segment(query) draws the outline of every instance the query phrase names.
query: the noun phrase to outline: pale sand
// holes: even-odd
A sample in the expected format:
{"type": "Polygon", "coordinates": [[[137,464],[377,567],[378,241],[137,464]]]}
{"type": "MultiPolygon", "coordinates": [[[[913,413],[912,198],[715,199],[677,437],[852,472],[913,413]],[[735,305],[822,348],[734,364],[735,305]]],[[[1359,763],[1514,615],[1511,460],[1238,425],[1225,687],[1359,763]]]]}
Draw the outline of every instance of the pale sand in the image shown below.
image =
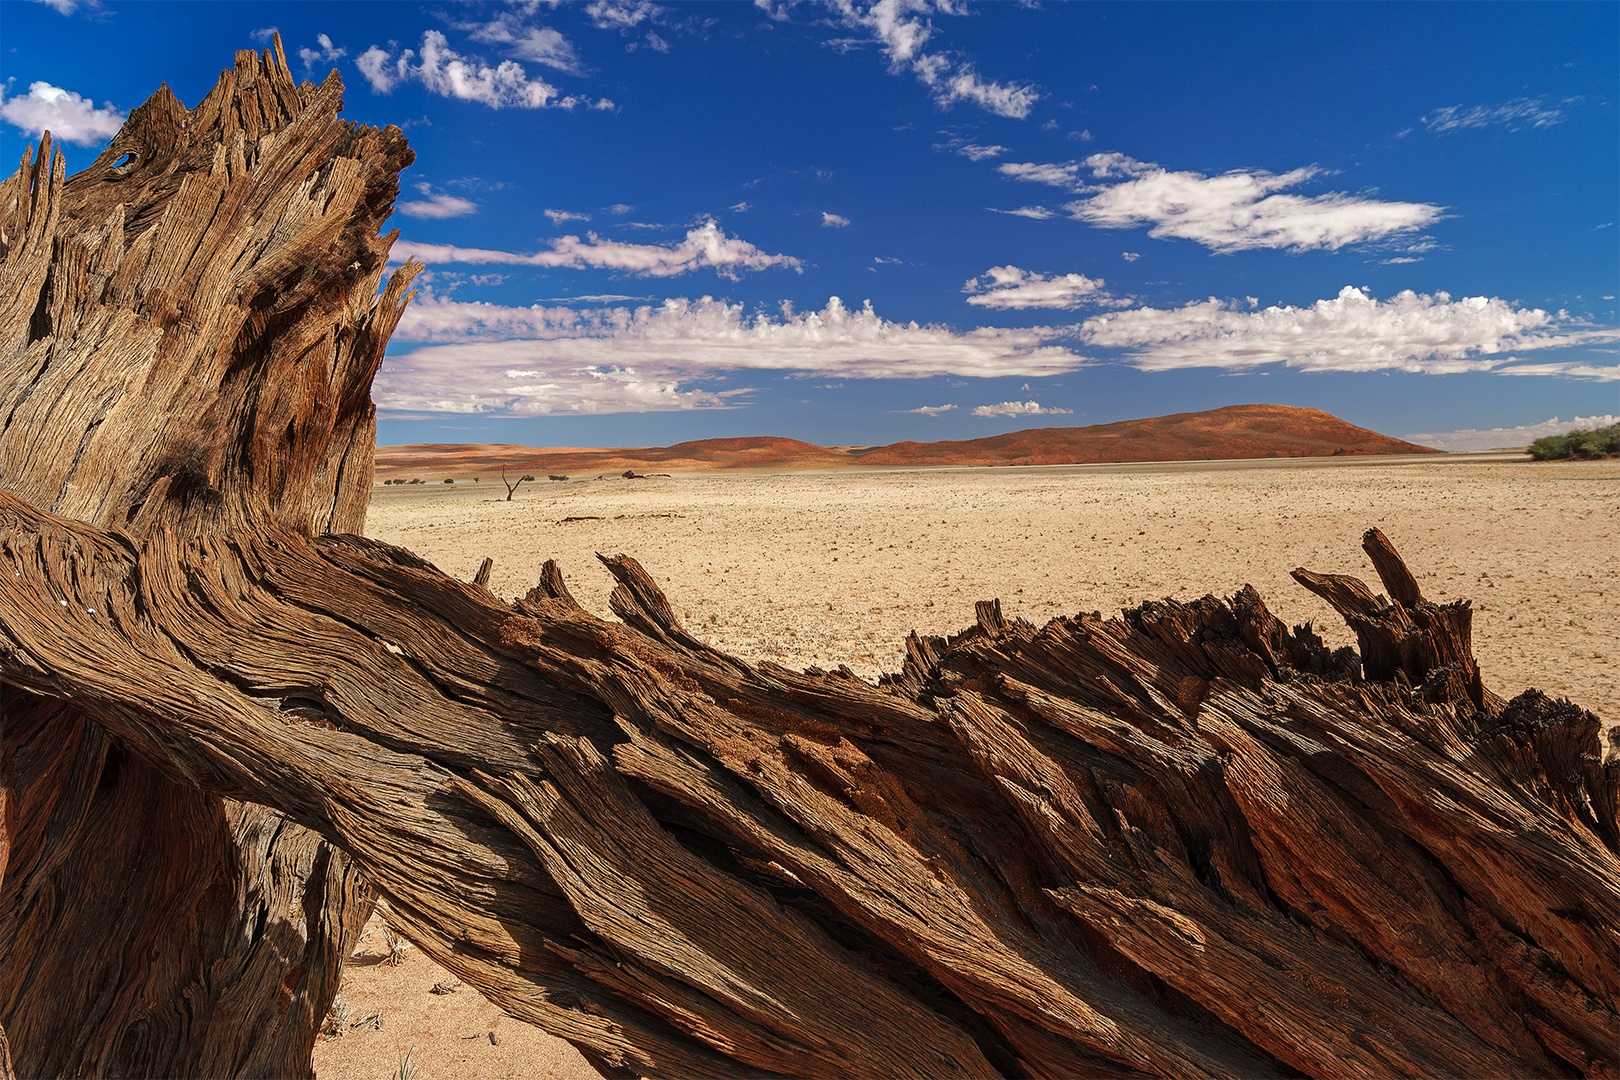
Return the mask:
{"type": "MultiPolygon", "coordinates": [[[[950,634],[974,622],[973,602],[998,597],[1005,615],[1042,623],[1055,616],[1100,609],[1106,616],[1145,600],[1229,594],[1254,584],[1276,616],[1292,624],[1310,620],[1332,646],[1355,643],[1342,622],[1287,575],[1295,567],[1361,576],[1378,585],[1358,545],[1365,528],[1380,527],[1401,552],[1431,601],[1474,600],[1475,650],[1488,687],[1508,697],[1530,686],[1577,701],[1611,725],[1620,720],[1616,601],[1620,591],[1620,462],[1530,463],[1506,454],[1463,458],[1339,459],[1201,464],[750,474],[709,473],[630,481],[617,478],[525,484],[508,503],[503,488],[489,482],[375,487],[366,533],[407,548],[468,581],[485,555],[496,560],[490,588],[507,598],[531,588],[546,557],[556,559],[578,601],[605,618],[612,581],[593,554],[632,554],[653,574],[690,630],[736,656],[798,667],[847,665],[867,678],[900,666],[906,632],[950,634]]],[[[428,1067],[427,1040],[452,1046],[464,1032],[448,1021],[430,1036],[387,1025],[389,1010],[421,1012],[447,1000],[426,994],[441,973],[426,972],[386,987],[385,1028],[324,1043],[315,1057],[323,1078],[378,1075],[376,1067],[342,1064],[366,1042],[417,1043],[422,1077],[538,1075],[547,1043],[537,1032],[519,1045],[519,1023],[501,1020],[513,1037],[455,1065],[428,1067]]]]}

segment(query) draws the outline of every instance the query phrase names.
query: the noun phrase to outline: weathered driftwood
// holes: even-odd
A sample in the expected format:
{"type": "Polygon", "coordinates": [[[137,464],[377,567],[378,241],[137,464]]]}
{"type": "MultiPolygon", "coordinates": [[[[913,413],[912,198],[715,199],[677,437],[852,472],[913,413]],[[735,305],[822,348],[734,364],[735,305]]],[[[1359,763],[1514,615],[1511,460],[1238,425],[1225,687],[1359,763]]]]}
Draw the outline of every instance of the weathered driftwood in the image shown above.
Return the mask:
{"type": "MultiPolygon", "coordinates": [[[[0,188],[0,486],[36,507],[138,536],[161,530],[190,536],[278,524],[308,532],[360,530],[369,493],[375,425],[367,387],[401,309],[408,271],[377,296],[391,238],[377,236],[411,155],[398,131],[357,128],[340,120],[341,82],[294,87],[278,45],[263,57],[245,51],[199,106],[187,113],[166,88],[142,105],[92,166],[70,178],[48,136],[0,188]]],[[[67,703],[41,701],[11,686],[0,688],[0,797],[11,805],[0,839],[0,1017],[23,1075],[308,1075],[312,1043],[364,904],[356,874],[330,845],[266,807],[235,803],[165,778],[67,703]]]]}
{"type": "MultiPolygon", "coordinates": [[[[160,345],[147,369],[101,371],[76,329],[125,319],[117,340],[145,341],[169,312],[109,289],[214,160],[197,115],[239,116],[269,85],[288,106],[226,174],[250,184],[335,84],[293,89],[278,53],[244,59],[179,133],[193,148],[103,282],[46,304],[56,279],[37,274],[32,308],[54,312],[0,353],[0,391],[26,406],[59,361],[79,364],[111,416],[129,395],[173,437],[205,448],[152,468],[133,429],[125,460],[86,502],[78,483],[97,468],[93,454],[64,471],[0,430],[0,680],[6,693],[0,863],[0,1020],[21,1073],[262,1074],[308,1072],[308,1047],[362,906],[354,866],[437,962],[508,1010],[572,1041],[604,1072],[647,1076],[1620,1076],[1620,768],[1590,713],[1531,691],[1505,703],[1485,690],[1470,651],[1468,605],[1424,601],[1397,554],[1377,532],[1364,539],[1390,601],[1349,577],[1296,573],[1348,619],[1360,648],[1329,653],[1308,628],[1288,630],[1249,588],[1228,600],[1162,601],[1109,620],[1004,621],[994,601],[951,641],[913,637],[898,675],[874,686],[843,672],[749,665],[704,646],[678,625],[667,599],[631,559],[606,559],[617,622],[592,617],[548,562],[527,598],[511,605],[406,553],[358,536],[369,379],[400,305],[405,278],[373,302],[386,248],[374,235],[407,155],[396,132],[314,141],[290,176],[346,176],[337,161],[380,162],[299,273],[271,290],[189,289],[211,298],[171,326],[203,326],[182,395],[160,345]]],[[[66,208],[82,176],[5,190],[58,206],[32,256],[7,224],[2,274],[73,249],[66,208]]],[[[97,444],[96,424],[64,388],[58,410],[80,418],[55,448],[97,444]]],[[[276,239],[241,249],[225,276],[273,264],[276,239]]],[[[115,175],[83,190],[125,206],[115,175]]]]}

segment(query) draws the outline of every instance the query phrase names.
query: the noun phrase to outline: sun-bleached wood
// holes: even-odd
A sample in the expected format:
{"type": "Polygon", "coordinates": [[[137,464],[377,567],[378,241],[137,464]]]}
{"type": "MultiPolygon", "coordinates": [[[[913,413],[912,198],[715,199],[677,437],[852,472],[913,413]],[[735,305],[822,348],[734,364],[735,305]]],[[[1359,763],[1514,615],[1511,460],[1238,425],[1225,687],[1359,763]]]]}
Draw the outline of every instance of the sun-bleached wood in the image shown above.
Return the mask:
{"type": "Polygon", "coordinates": [[[981,602],[975,626],[950,639],[910,637],[904,669],[874,686],[849,673],[749,664],[710,648],[681,626],[668,600],[633,558],[608,557],[614,621],[583,611],[551,562],[516,603],[447,576],[409,552],[357,536],[370,470],[368,389],[411,272],[381,282],[389,238],[376,235],[409,152],[395,130],[349,129],[336,120],[337,83],[291,88],[278,49],[244,56],[186,123],[161,94],[130,119],[158,149],[119,167],[117,141],[82,183],[26,162],[0,233],[28,328],[9,337],[0,377],[13,416],[44,392],[58,399],[18,432],[70,431],[35,454],[0,430],[0,681],[7,695],[0,872],[0,1023],[22,1074],[307,1075],[309,1047],[369,885],[426,954],[512,1014],[573,1041],[604,1074],[653,1077],[1616,1076],[1620,1035],[1620,764],[1591,713],[1528,690],[1508,701],[1488,691],[1471,653],[1468,604],[1431,604],[1381,532],[1362,539],[1389,600],[1352,576],[1295,571],[1355,629],[1359,648],[1329,651],[1310,629],[1282,626],[1254,591],[1029,624],[981,602]],[[160,298],[164,223],[185,219],[224,254],[160,298]],[[152,352],[78,352],[76,334],[123,319],[123,338],[152,352]],[[60,361],[103,395],[92,408],[50,380],[60,361]],[[237,228],[204,229],[192,205],[243,207],[237,228]],[[120,211],[122,240],[73,237],[120,211]],[[295,193],[230,196],[259,177],[295,193]],[[123,469],[105,428],[126,429],[123,469]]]}

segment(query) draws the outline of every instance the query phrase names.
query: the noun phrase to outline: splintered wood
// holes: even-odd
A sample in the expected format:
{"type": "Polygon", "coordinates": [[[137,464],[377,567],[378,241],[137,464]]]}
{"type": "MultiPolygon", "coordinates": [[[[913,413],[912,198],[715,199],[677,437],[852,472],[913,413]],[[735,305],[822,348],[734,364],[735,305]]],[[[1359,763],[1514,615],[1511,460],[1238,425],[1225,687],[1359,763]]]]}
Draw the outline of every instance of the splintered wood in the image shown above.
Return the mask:
{"type": "Polygon", "coordinates": [[[372,899],[386,900],[390,926],[508,1013],[571,1040],[604,1075],[662,1077],[1163,1077],[1620,1076],[1620,762],[1591,712],[1528,690],[1507,700],[1488,689],[1470,650],[1470,608],[1429,603],[1383,534],[1363,538],[1387,598],[1352,576],[1295,571],[1355,629],[1360,650],[1329,651],[1309,629],[1282,626],[1254,590],[1031,625],[982,602],[976,625],[950,638],[910,638],[903,670],[873,685],[848,673],[748,664],[703,644],[633,558],[603,558],[615,620],[580,608],[550,562],[527,597],[511,604],[404,551],[358,536],[371,467],[370,384],[413,269],[381,283],[390,238],[376,235],[409,154],[398,132],[349,127],[336,119],[340,84],[293,87],[279,48],[246,54],[191,113],[160,91],[93,166],[70,179],[47,143],[0,192],[0,404],[0,679],[6,695],[0,782],[0,1051],[21,1075],[310,1075],[310,1049],[372,899]]]}

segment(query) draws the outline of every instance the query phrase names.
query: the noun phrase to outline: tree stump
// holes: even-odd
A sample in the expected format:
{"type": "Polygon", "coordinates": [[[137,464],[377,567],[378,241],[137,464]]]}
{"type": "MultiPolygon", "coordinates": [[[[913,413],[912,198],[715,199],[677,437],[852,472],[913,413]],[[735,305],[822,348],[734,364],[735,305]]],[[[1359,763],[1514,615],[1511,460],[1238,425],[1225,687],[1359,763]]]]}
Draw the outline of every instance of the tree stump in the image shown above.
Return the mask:
{"type": "Polygon", "coordinates": [[[663,1077],[1620,1076],[1620,762],[1592,714],[1529,690],[1507,702],[1486,690],[1470,650],[1468,605],[1431,605],[1381,533],[1363,539],[1389,600],[1352,577],[1295,572],[1355,628],[1360,650],[1328,651],[1309,627],[1285,628],[1254,591],[1027,624],[980,603],[977,625],[949,639],[910,637],[904,669],[874,686],[849,673],[746,664],[698,641],[634,559],[604,557],[616,622],[583,611],[551,562],[515,604],[358,532],[370,481],[370,383],[414,269],[381,284],[389,238],[376,236],[409,153],[399,136],[337,121],[338,83],[293,87],[278,46],[248,54],[190,114],[160,90],[91,169],[68,180],[47,145],[0,192],[0,401],[0,680],[6,690],[0,870],[0,1021],[21,1074],[307,1075],[310,1046],[364,903],[359,872],[423,952],[512,1014],[571,1040],[605,1075],[663,1077]]]}

